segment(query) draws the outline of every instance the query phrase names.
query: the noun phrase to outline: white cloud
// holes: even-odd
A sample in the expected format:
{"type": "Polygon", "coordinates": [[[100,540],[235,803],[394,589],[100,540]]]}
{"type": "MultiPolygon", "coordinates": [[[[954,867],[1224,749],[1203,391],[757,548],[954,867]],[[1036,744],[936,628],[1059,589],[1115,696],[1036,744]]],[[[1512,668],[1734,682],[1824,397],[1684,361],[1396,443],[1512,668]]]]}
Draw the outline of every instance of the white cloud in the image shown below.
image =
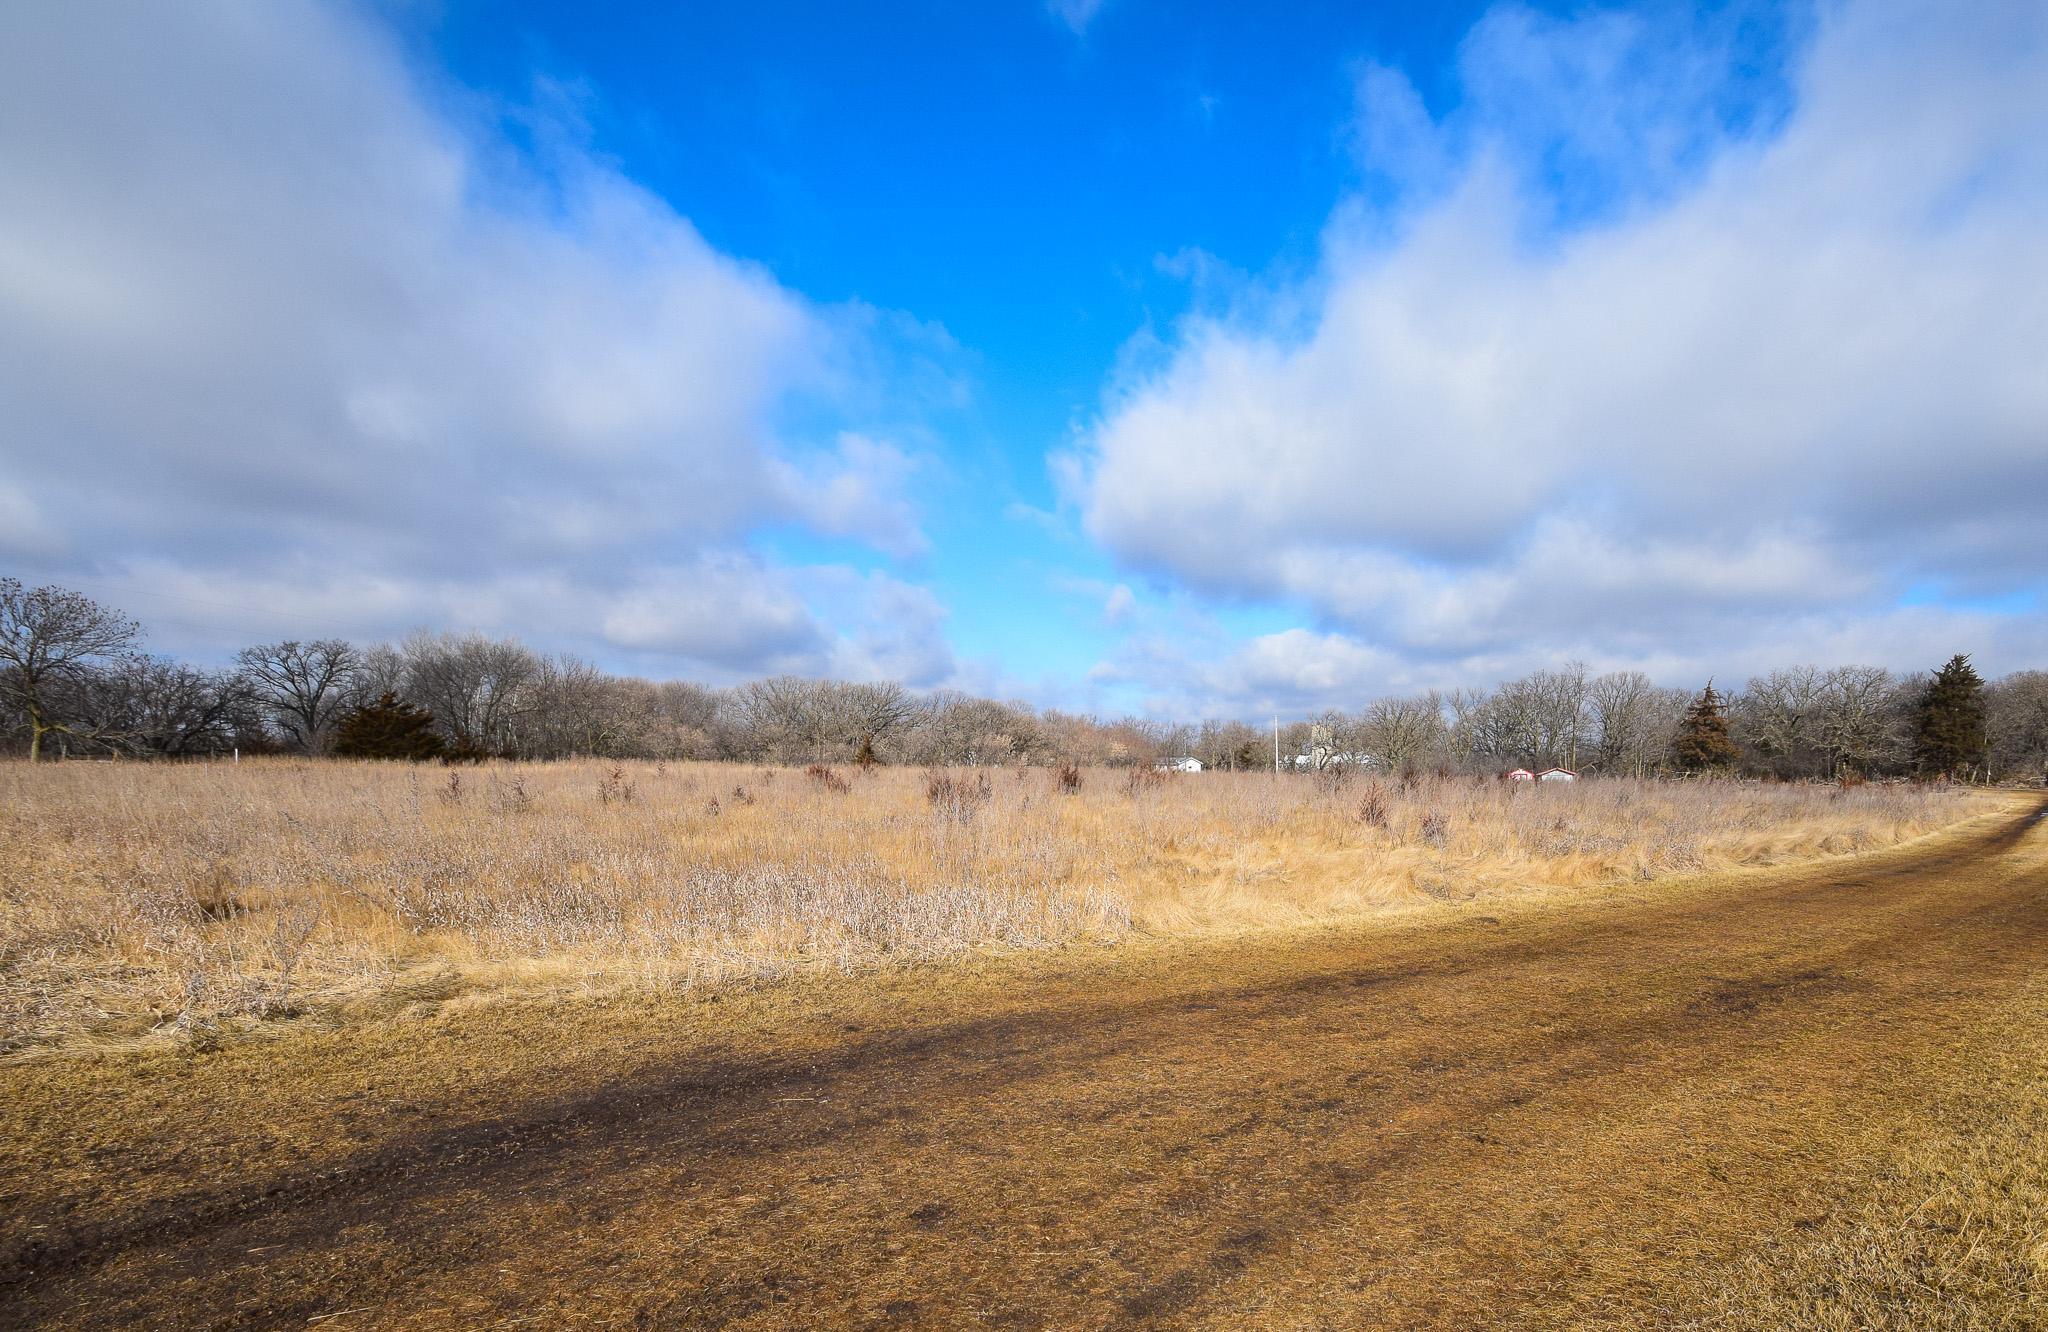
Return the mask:
{"type": "Polygon", "coordinates": [[[1352,200],[1330,222],[1320,274],[1185,324],[1162,363],[1118,387],[1078,453],[1078,490],[1089,531],[1127,562],[1216,596],[1300,600],[1325,622],[1408,664],[1541,661],[1556,653],[1690,669],[1718,652],[1745,660],[1759,644],[1796,659],[1863,645],[1897,664],[1995,639],[2018,642],[1998,617],[1941,618],[1893,610],[1906,587],[1929,581],[1986,595],[2039,585],[2038,532],[2048,525],[2048,231],[2048,12],[2027,4],[1919,5],[1872,0],[1827,8],[1797,71],[1792,109],[1766,133],[1733,121],[1726,33],[1707,28],[1676,48],[1639,19],[1596,13],[1570,24],[1504,8],[1480,26],[1464,51],[1465,109],[1438,123],[1395,73],[1363,72],[1361,149],[1403,202],[1392,215],[1352,200]],[[1906,631],[1978,632],[1979,640],[1919,641],[1906,631]]]}
{"type": "Polygon", "coordinates": [[[711,558],[690,569],[668,569],[621,590],[605,605],[600,628],[605,639],[622,648],[682,657],[694,662],[744,672],[751,669],[788,670],[810,662],[824,647],[824,636],[802,598],[786,578],[747,559],[711,558]]]}
{"type": "Polygon", "coordinates": [[[948,612],[929,590],[874,571],[858,575],[846,570],[818,570],[808,576],[821,603],[838,607],[830,618],[847,629],[828,646],[821,672],[842,679],[895,681],[917,689],[951,684],[959,669],[943,631],[948,612]]]}
{"type": "Polygon", "coordinates": [[[806,419],[829,420],[856,367],[905,362],[917,395],[944,393],[941,332],[901,329],[882,311],[814,307],[759,268],[715,251],[685,218],[576,143],[571,128],[524,115],[538,148],[522,155],[479,100],[415,78],[388,35],[355,13],[301,0],[190,8],[85,3],[8,9],[0,24],[0,394],[10,418],[0,449],[0,517],[15,515],[12,548],[33,540],[50,576],[101,574],[147,587],[213,588],[225,643],[240,624],[230,606],[255,571],[311,614],[359,634],[386,630],[399,607],[487,609],[506,586],[553,587],[556,595],[518,604],[533,617],[503,627],[543,641],[673,642],[687,658],[738,664],[826,650],[835,636],[744,550],[748,532],[788,523],[899,555],[921,550],[906,452],[847,427],[827,450],[796,448],[775,429],[797,403],[806,419]]]}
{"type": "Polygon", "coordinates": [[[1105,4],[1107,0],[1046,0],[1046,10],[1078,36],[1083,34],[1105,4]]]}
{"type": "Polygon", "coordinates": [[[43,518],[36,505],[22,489],[0,478],[0,556],[17,559],[46,559],[61,556],[66,546],[63,536],[43,518]]]}
{"type": "Polygon", "coordinates": [[[905,493],[916,463],[897,446],[848,431],[839,436],[834,454],[805,466],[792,462],[777,463],[777,475],[788,509],[821,534],[857,539],[898,557],[909,558],[927,553],[930,544],[919,527],[917,516],[905,493]]]}
{"type": "Polygon", "coordinates": [[[748,560],[708,560],[696,569],[670,571],[622,591],[605,608],[601,629],[606,640],[621,648],[687,658],[714,678],[789,673],[861,680],[892,680],[918,687],[939,685],[953,678],[958,667],[944,635],[945,609],[928,590],[881,573],[829,566],[780,571],[748,560]]]}

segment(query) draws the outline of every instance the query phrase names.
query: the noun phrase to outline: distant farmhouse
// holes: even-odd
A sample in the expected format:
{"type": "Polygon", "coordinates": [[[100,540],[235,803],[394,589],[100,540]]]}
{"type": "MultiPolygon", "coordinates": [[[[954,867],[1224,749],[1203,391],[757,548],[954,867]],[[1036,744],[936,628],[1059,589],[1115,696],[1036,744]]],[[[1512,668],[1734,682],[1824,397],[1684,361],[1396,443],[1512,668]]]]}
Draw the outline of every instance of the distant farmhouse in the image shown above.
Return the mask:
{"type": "Polygon", "coordinates": [[[1533,782],[1536,778],[1535,774],[1528,769],[1516,768],[1503,774],[1501,779],[1505,781],[1524,782],[1533,782]]]}
{"type": "Polygon", "coordinates": [[[1203,764],[1199,759],[1192,756],[1182,756],[1161,761],[1156,766],[1157,770],[1190,773],[1198,773],[1203,771],[1203,764]]]}
{"type": "Polygon", "coordinates": [[[1537,781],[1546,783],[1555,782],[1571,783],[1578,780],[1578,775],[1575,771],[1559,767],[1552,767],[1544,770],[1536,776],[1537,781]]]}

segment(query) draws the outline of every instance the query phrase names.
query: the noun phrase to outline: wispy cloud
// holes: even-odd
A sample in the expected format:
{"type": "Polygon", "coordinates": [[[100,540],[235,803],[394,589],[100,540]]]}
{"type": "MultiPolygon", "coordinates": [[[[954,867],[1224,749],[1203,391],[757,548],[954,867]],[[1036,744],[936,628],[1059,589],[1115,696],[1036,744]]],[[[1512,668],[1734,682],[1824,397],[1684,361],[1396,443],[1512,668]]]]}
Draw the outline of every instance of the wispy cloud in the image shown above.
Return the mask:
{"type": "Polygon", "coordinates": [[[1077,36],[1083,34],[1104,6],[1107,0],[1047,0],[1046,9],[1077,36]]]}

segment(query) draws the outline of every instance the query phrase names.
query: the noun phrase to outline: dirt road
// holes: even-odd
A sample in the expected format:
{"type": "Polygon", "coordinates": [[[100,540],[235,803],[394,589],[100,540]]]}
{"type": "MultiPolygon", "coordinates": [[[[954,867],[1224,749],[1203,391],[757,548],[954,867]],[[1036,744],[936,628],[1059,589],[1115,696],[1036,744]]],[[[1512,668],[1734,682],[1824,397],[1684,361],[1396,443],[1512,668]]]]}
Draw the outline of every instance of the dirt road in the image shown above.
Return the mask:
{"type": "Polygon", "coordinates": [[[1427,924],[1135,951],[1073,979],[950,991],[943,977],[903,980],[883,999],[853,984],[782,1029],[681,1027],[660,1004],[590,1018],[482,1017],[461,1036],[467,1065],[435,1071],[446,1041],[355,1050],[346,1034],[197,1062],[204,1067],[153,1081],[116,1061],[0,1074],[16,1130],[0,1162],[0,1322],[12,1326],[541,1327],[1688,1326],[1762,1254],[1843,1222],[1889,1152],[1952,1127],[1956,1097],[1980,1071],[2038,1059],[2048,941],[2048,827],[2034,810],[1872,857],[1427,924]]]}

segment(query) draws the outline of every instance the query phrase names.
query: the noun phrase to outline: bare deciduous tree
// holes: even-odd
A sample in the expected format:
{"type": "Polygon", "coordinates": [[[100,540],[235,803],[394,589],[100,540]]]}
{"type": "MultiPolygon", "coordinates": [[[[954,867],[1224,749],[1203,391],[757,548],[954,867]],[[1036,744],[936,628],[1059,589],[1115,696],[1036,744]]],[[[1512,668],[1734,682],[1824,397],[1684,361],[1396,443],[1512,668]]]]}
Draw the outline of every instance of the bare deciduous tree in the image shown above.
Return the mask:
{"type": "MultiPolygon", "coordinates": [[[[935,764],[1000,764],[1036,753],[1051,753],[1046,730],[1022,708],[948,691],[929,697],[915,730],[904,735],[906,755],[914,761],[935,764]]],[[[1126,753],[1113,740],[1101,747],[1105,759],[1126,753]]],[[[1163,741],[1149,737],[1144,747],[1147,756],[1159,748],[1163,741]]]]}
{"type": "Polygon", "coordinates": [[[1539,732],[1538,763],[1576,770],[1581,762],[1581,747],[1586,731],[1587,668],[1576,660],[1556,671],[1540,671],[1528,677],[1528,685],[1535,697],[1539,732]]]}
{"type": "Polygon", "coordinates": [[[1441,695],[1432,692],[1412,698],[1376,700],[1366,708],[1356,728],[1356,743],[1377,762],[1388,769],[1407,769],[1442,753],[1447,735],[1441,695]]]}
{"type": "Polygon", "coordinates": [[[163,657],[130,655],[95,668],[62,687],[67,695],[66,711],[78,720],[75,731],[90,743],[130,754],[178,757],[225,751],[256,729],[249,686],[237,673],[207,671],[163,657]]]}
{"type": "Polygon", "coordinates": [[[909,726],[918,713],[915,702],[899,684],[882,682],[844,685],[831,692],[828,699],[832,728],[841,744],[851,746],[855,755],[875,756],[876,752],[909,726]]]}
{"type": "Polygon", "coordinates": [[[454,747],[472,754],[500,754],[515,749],[516,723],[534,704],[531,687],[541,674],[541,661],[534,653],[512,640],[494,640],[479,634],[445,635],[415,634],[401,648],[405,664],[403,698],[431,712],[454,747]]]}
{"type": "Polygon", "coordinates": [[[747,756],[768,759],[816,758],[825,740],[827,720],[821,683],[787,675],[746,683],[734,690],[731,697],[734,717],[740,727],[747,756]]]}
{"type": "Polygon", "coordinates": [[[1828,759],[1831,776],[1848,769],[1863,775],[1904,758],[1905,735],[1897,682],[1889,671],[1880,667],[1850,666],[1830,670],[1816,738],[1828,759]]]}
{"type": "Polygon", "coordinates": [[[2013,673],[1990,686],[1985,692],[1988,731],[1994,770],[2002,775],[2021,776],[2038,781],[2048,780],[2048,670],[2013,673]]]}
{"type": "Polygon", "coordinates": [[[1554,765],[1576,768],[1587,732],[1587,679],[1584,665],[1574,662],[1557,671],[1540,671],[1502,685],[1490,695],[1460,691],[1450,696],[1455,750],[1472,762],[1540,767],[1554,765]]]}
{"type": "Polygon", "coordinates": [[[1654,768],[1669,748],[1671,733],[1685,702],[1681,692],[1659,688],[1641,671],[1607,673],[1592,680],[1586,689],[1590,723],[1595,732],[1596,764],[1602,772],[1642,776],[1654,768]]]}
{"type": "Polygon", "coordinates": [[[40,759],[44,737],[53,733],[78,733],[57,705],[60,694],[81,690],[94,669],[132,655],[141,628],[135,621],[80,594],[50,585],[28,589],[17,579],[0,576],[0,694],[14,701],[24,713],[29,731],[29,760],[40,759]]]}
{"type": "Polygon", "coordinates": [[[652,719],[644,714],[641,695],[626,682],[610,675],[588,662],[568,655],[539,661],[506,752],[520,757],[549,759],[580,755],[603,757],[638,756],[652,729],[652,719]]]}
{"type": "Polygon", "coordinates": [[[239,654],[238,663],[256,698],[290,743],[310,754],[324,752],[336,722],[349,705],[364,665],[363,654],[344,640],[330,639],[305,642],[290,640],[247,648],[239,654]]]}
{"type": "Polygon", "coordinates": [[[1753,762],[1759,762],[1780,777],[1812,777],[1824,771],[1826,760],[1820,745],[1821,718],[1829,690],[1828,675],[1815,666],[1803,665],[1775,670],[1750,680],[1744,690],[1730,700],[1730,718],[1737,740],[1753,762]]]}

